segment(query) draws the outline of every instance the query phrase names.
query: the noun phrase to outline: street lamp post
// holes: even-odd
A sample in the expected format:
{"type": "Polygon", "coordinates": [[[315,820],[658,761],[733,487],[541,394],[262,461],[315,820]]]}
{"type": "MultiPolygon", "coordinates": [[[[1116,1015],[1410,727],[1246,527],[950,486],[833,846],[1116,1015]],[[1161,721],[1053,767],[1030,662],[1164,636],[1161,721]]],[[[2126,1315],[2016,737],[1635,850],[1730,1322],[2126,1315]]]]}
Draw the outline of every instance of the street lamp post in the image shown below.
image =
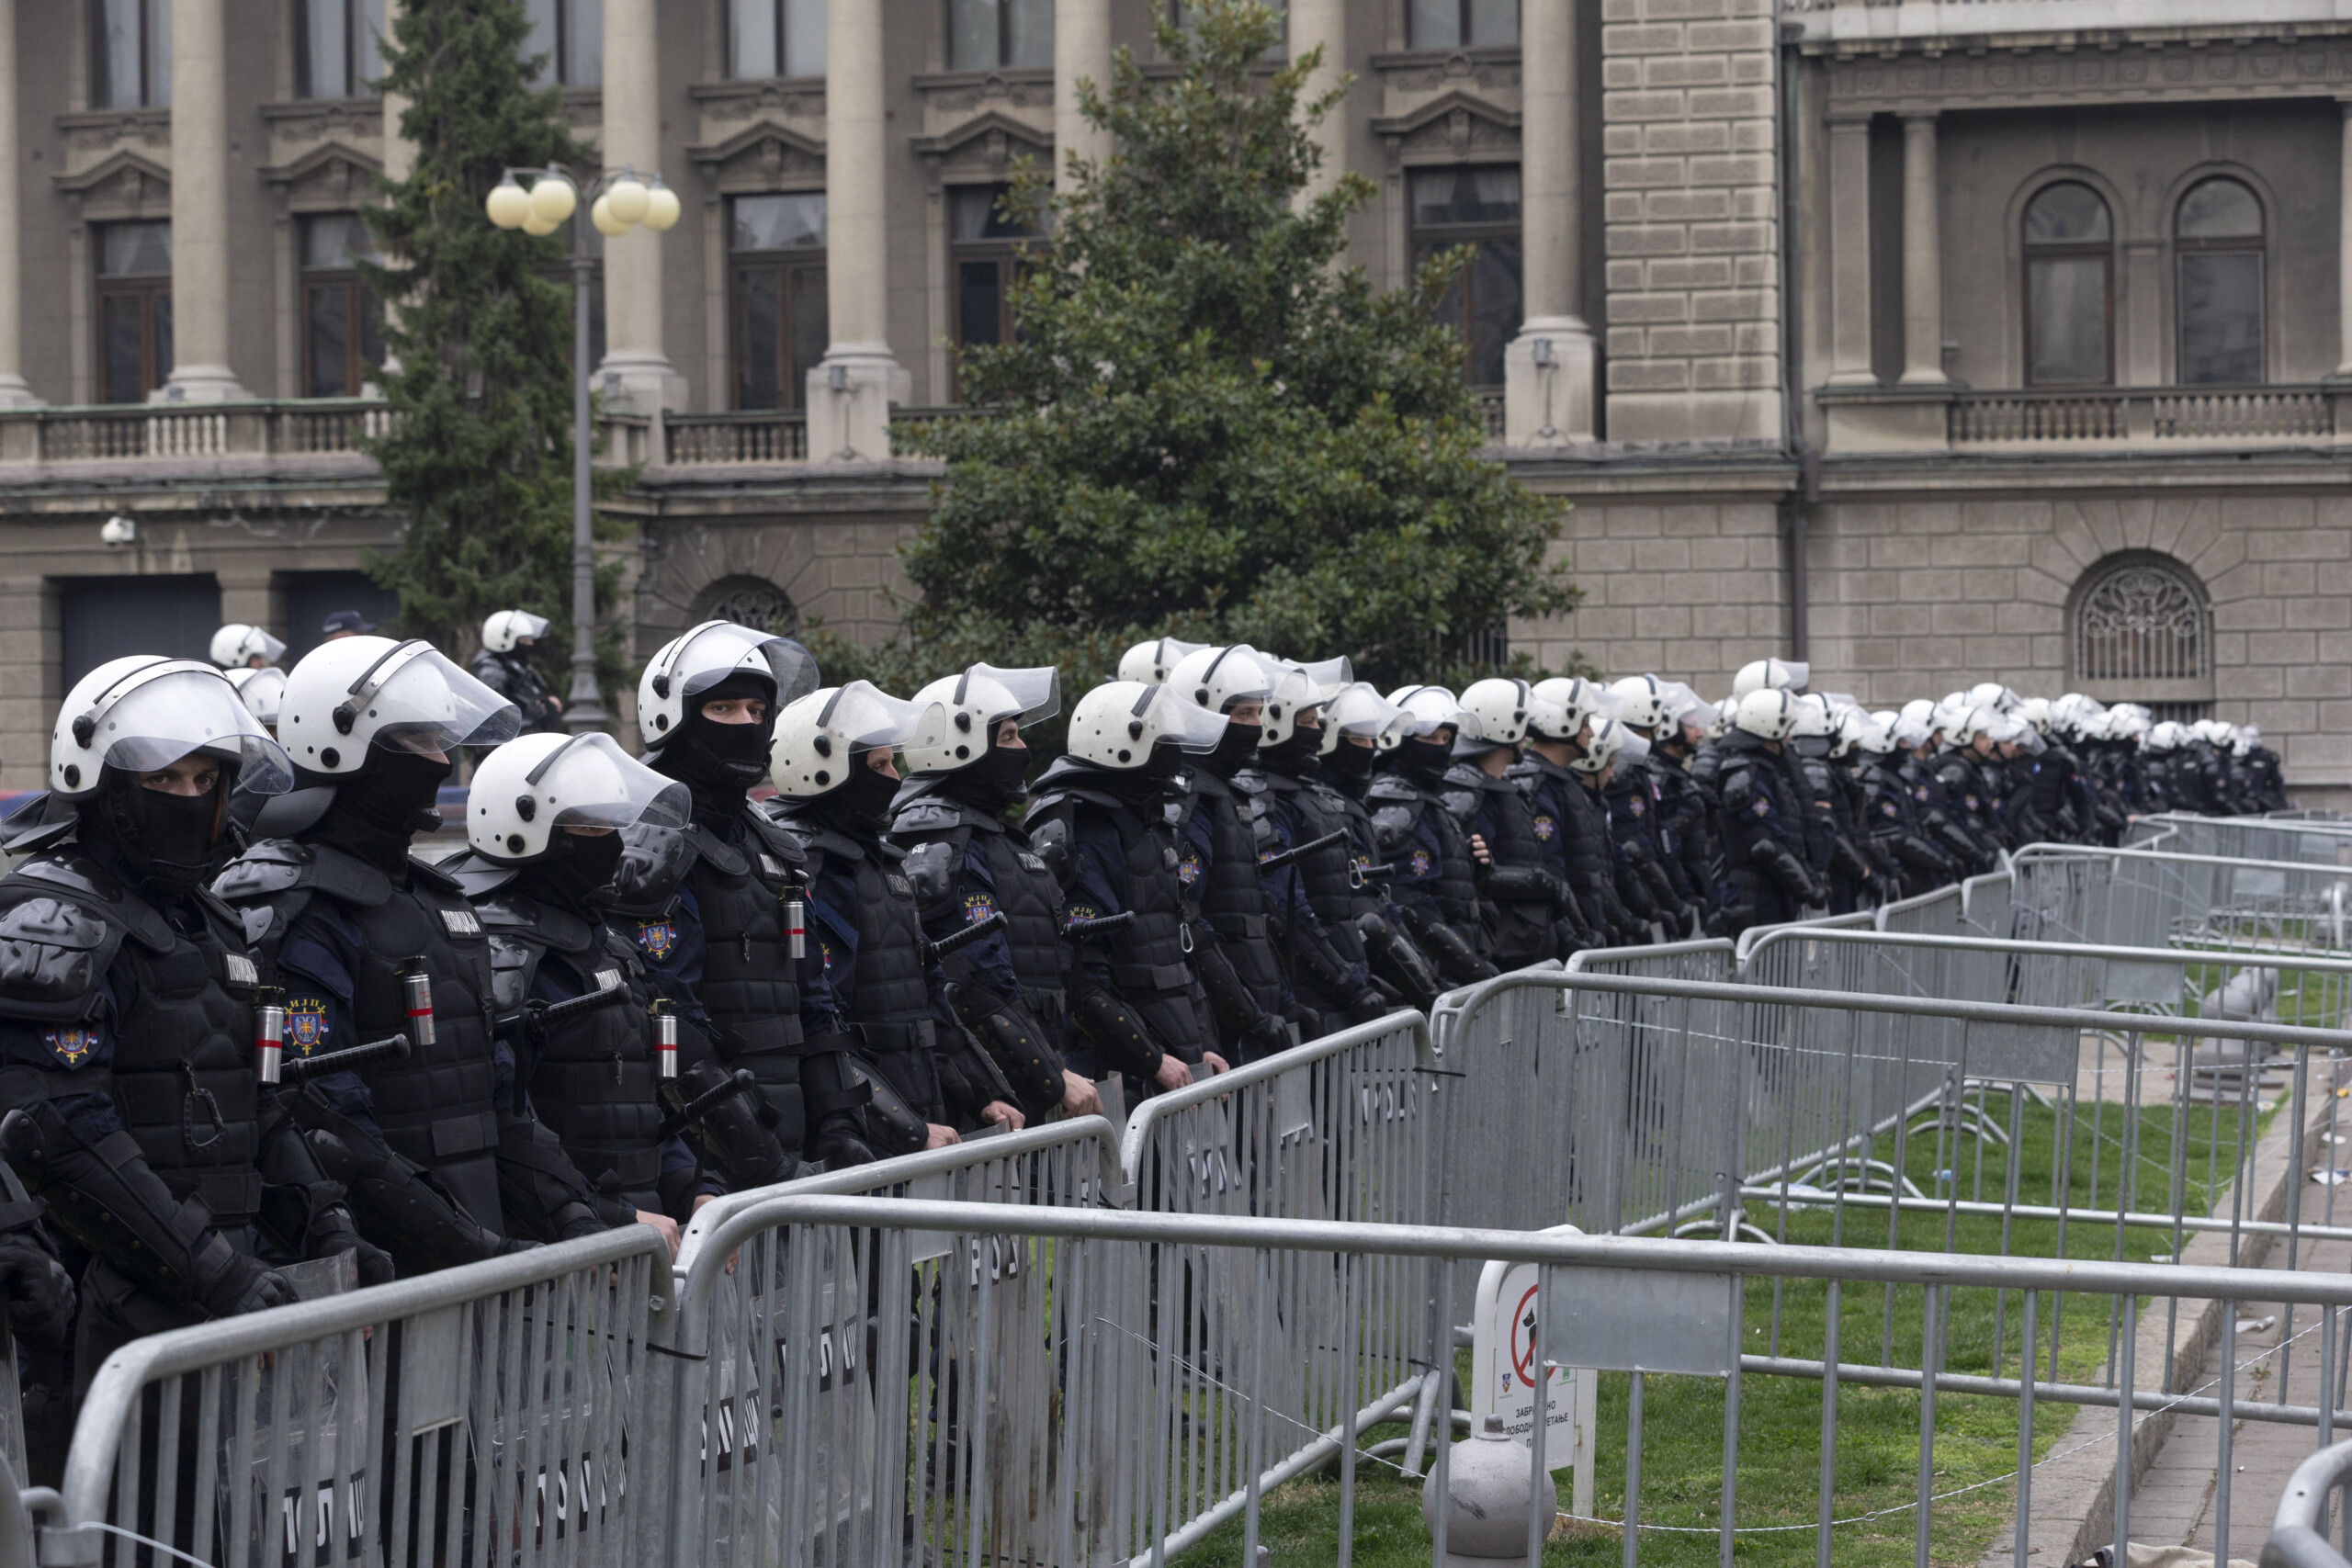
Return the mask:
{"type": "MultiPolygon", "coordinates": [[[[574,286],[574,407],[573,626],[572,677],[563,717],[573,733],[601,728],[609,722],[595,677],[593,523],[591,502],[590,305],[593,263],[577,223],[582,187],[571,173],[553,165],[544,169],[508,170],[486,200],[487,214],[496,226],[540,236],[551,234],[568,220],[574,223],[571,265],[574,286]],[[528,175],[533,182],[526,192],[517,175],[528,175]]],[[[680,201],[657,174],[642,176],[631,167],[597,173],[587,185],[588,218],[601,234],[614,239],[640,225],[658,233],[668,231],[680,220],[680,201]]]]}

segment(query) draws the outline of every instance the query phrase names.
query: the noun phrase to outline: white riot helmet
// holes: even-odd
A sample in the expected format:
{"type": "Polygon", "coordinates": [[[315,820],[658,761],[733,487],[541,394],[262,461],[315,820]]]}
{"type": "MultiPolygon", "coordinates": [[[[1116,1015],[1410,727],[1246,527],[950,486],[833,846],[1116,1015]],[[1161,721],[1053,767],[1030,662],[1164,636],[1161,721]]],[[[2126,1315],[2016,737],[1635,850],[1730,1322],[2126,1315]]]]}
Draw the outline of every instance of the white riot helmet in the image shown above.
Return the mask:
{"type": "Polygon", "coordinates": [[[1636,730],[1654,730],[1664,722],[1667,709],[1667,691],[1655,675],[1642,674],[1623,678],[1611,684],[1607,690],[1616,705],[1616,716],[1628,727],[1636,730]]]}
{"type": "Polygon", "coordinates": [[[1425,684],[1401,687],[1388,694],[1387,701],[1406,710],[1412,722],[1407,733],[1419,737],[1432,736],[1440,728],[1453,728],[1458,736],[1468,718],[1451,689],[1441,686],[1425,684]]]}
{"type": "Polygon", "coordinates": [[[482,626],[481,642],[484,649],[494,653],[512,652],[521,639],[536,640],[545,636],[550,624],[548,619],[519,609],[496,611],[487,617],[482,626]]]}
{"type": "Polygon", "coordinates": [[[1224,714],[1238,701],[1264,701],[1273,691],[1275,671],[1271,662],[1245,643],[1227,646],[1199,648],[1182,657],[1170,670],[1165,682],[1179,695],[1211,713],[1224,714]]]}
{"type": "Polygon", "coordinates": [[[1731,718],[1735,728],[1767,741],[1784,741],[1794,730],[1798,717],[1794,699],[1783,688],[1763,687],[1749,691],[1740,697],[1731,718]]]}
{"type": "MultiPolygon", "coordinates": [[[[1719,715],[1715,706],[1699,696],[1693,689],[1681,682],[1662,682],[1664,711],[1667,721],[1673,726],[1678,734],[1686,728],[1695,728],[1703,736],[1713,731],[1718,724],[1719,715]]],[[[1676,739],[1671,736],[1661,739],[1676,739]]]]}
{"type": "Polygon", "coordinates": [[[2039,734],[2048,735],[2055,721],[2052,706],[2049,700],[2038,696],[2021,700],[2016,710],[2017,716],[2039,734]]]}
{"type": "Polygon", "coordinates": [[[2198,720],[2191,727],[2197,738],[2217,747],[2227,744],[2230,739],[2230,726],[2224,721],[2210,717],[2198,720]]]}
{"type": "Polygon", "coordinates": [[[692,699],[739,674],[773,685],[769,714],[817,689],[819,674],[814,658],[801,645],[775,634],[716,619],[699,625],[658,649],[640,677],[638,694],[638,726],[648,748],[659,748],[696,708],[692,699]]]}
{"type": "Polygon", "coordinates": [[[1836,728],[1830,705],[1817,694],[1804,694],[1791,697],[1792,735],[1800,738],[1820,738],[1834,735],[1836,728]]]}
{"type": "Polygon", "coordinates": [[[259,668],[242,668],[226,671],[226,676],[246,707],[263,726],[274,731],[279,720],[288,677],[285,671],[273,666],[259,668]]]}
{"type": "Polygon", "coordinates": [[[1735,676],[1732,694],[1735,698],[1743,698],[1756,691],[1766,689],[1801,691],[1808,684],[1810,670],[1807,662],[1769,658],[1746,664],[1735,676]]]}
{"type": "Polygon", "coordinates": [[[1580,773],[1598,774],[1604,771],[1631,742],[1639,739],[1632,735],[1622,722],[1613,717],[1598,717],[1593,722],[1592,736],[1580,755],[1569,761],[1568,767],[1580,773]]]}
{"type": "Polygon", "coordinates": [[[1166,684],[1122,680],[1098,686],[1082,696],[1072,709],[1069,735],[1069,755],[1108,769],[1133,771],[1146,767],[1160,741],[1190,754],[1204,755],[1215,750],[1228,721],[1182,698],[1166,684]]]}
{"type": "Polygon", "coordinates": [[[1830,755],[1834,758],[1845,758],[1856,748],[1862,734],[1874,723],[1871,715],[1858,706],[1838,706],[1830,716],[1832,741],[1830,755]]]}
{"type": "Polygon", "coordinates": [[[239,782],[260,794],[281,794],[294,782],[285,751],[265,731],[220,670],[198,660],[135,655],[102,663],[75,684],[60,710],[51,746],[47,784],[61,800],[84,800],[97,791],[105,767],[133,775],[161,769],[199,751],[237,767],[239,782]]]}
{"type": "Polygon", "coordinates": [[[1150,684],[1164,682],[1178,662],[1188,655],[1211,646],[1171,637],[1164,637],[1134,646],[1122,657],[1118,669],[1119,679],[1150,684]]]}
{"type": "Polygon", "coordinates": [[[1566,733],[1554,734],[1539,728],[1535,732],[1544,739],[1573,741],[1588,723],[1608,716],[1613,709],[1613,702],[1609,694],[1597,683],[1581,677],[1552,677],[1534,684],[1532,694],[1555,705],[1565,717],[1566,733]]]}
{"type": "Polygon", "coordinates": [[[689,786],[667,778],[628,756],[610,736],[593,731],[577,735],[534,734],[507,743],[483,758],[469,784],[466,817],[470,848],[487,859],[504,863],[528,863],[548,855],[559,828],[582,827],[619,830],[639,823],[678,830],[686,825],[691,808],[689,786]]]}
{"type": "Polygon", "coordinates": [[[248,668],[252,658],[260,657],[266,665],[274,664],[287,651],[287,645],[260,626],[233,623],[221,626],[210,639],[209,651],[211,662],[226,671],[248,668]]]}
{"type": "Polygon", "coordinates": [[[1301,715],[1318,709],[1331,692],[1345,689],[1345,682],[1335,685],[1317,679],[1306,666],[1278,662],[1273,668],[1273,688],[1264,701],[1259,746],[1263,749],[1285,745],[1296,732],[1301,715]]]}
{"type": "Polygon", "coordinates": [[[771,774],[779,795],[797,799],[815,799],[842,785],[866,751],[878,749],[937,747],[948,726],[943,704],[910,702],[893,697],[865,681],[854,681],[842,686],[819,689],[788,704],[778,716],[770,748],[771,774]]]}
{"type": "Polygon", "coordinates": [[[1899,719],[1892,710],[1856,715],[1851,744],[1864,753],[1874,756],[1889,755],[1896,750],[1899,742],[1894,729],[1899,719]]]}
{"type": "Polygon", "coordinates": [[[1492,677],[1475,682],[1464,690],[1459,701],[1467,719],[1457,733],[1456,754],[1473,754],[1519,743],[1528,734],[1532,689],[1526,681],[1511,678],[1492,677]]]}
{"type": "Polygon", "coordinates": [[[1008,669],[976,663],[960,675],[943,677],[919,689],[912,700],[918,704],[939,704],[944,713],[944,723],[936,745],[907,744],[904,760],[910,773],[954,772],[989,751],[996,727],[1009,717],[1024,728],[1059,712],[1059,671],[1054,665],[1008,669]]]}
{"type": "Polygon", "coordinates": [[[289,674],[281,704],[280,740],[296,767],[315,774],[346,777],[362,772],[371,749],[427,752],[503,743],[518,734],[520,723],[518,708],[419,638],[398,642],[381,637],[356,636],[324,642],[303,658],[289,674]]]}
{"type": "Polygon", "coordinates": [[[1328,756],[1336,750],[1343,735],[1369,736],[1377,750],[1391,750],[1414,725],[1413,716],[1403,708],[1387,701],[1370,682],[1351,682],[1328,697],[1322,706],[1323,737],[1320,752],[1328,756]]]}
{"type": "Polygon", "coordinates": [[[1899,711],[1891,722],[1890,730],[1894,741],[1906,750],[1916,750],[1929,741],[1934,734],[1934,705],[1916,699],[1899,711]]]}
{"type": "Polygon", "coordinates": [[[2168,720],[2154,724],[2144,735],[2143,743],[2147,749],[2158,751],[2170,751],[2181,744],[2184,732],[2183,727],[2177,722],[2168,720]]]}
{"type": "Polygon", "coordinates": [[[1970,689],[1966,695],[1967,702],[1973,706],[1992,708],[1996,713],[2014,712],[2019,705],[2019,699],[2011,689],[1996,682],[1984,682],[1970,689]]]}
{"type": "Polygon", "coordinates": [[[1991,709],[1981,705],[1969,707],[1951,722],[1943,727],[1948,745],[1956,750],[1966,749],[1980,736],[1994,736],[1996,716],[1991,709]]]}

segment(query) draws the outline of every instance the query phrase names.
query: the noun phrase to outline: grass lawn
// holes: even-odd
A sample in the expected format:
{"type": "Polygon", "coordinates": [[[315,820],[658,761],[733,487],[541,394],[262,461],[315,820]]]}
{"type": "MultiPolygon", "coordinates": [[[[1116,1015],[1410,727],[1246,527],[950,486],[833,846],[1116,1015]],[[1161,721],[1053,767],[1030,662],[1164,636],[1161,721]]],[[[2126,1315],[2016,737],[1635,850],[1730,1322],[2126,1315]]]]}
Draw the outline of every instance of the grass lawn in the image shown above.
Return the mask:
{"type": "MultiPolygon", "coordinates": [[[[1815,1381],[1748,1374],[1741,1385],[1735,1557],[1755,1568],[1807,1568],[1816,1561],[1822,1386],[1815,1381]]],[[[1718,1561],[1724,1384],[1713,1379],[1657,1375],[1646,1379],[1641,1475],[1642,1560],[1674,1568],[1702,1568],[1718,1561]]],[[[2141,1111],[2134,1128],[2120,1107],[2076,1109],[2066,1191],[2074,1206],[2114,1206],[2120,1173],[2137,1188],[2132,1208],[2169,1210],[2176,1185],[2188,1212],[2207,1212],[2235,1156],[2237,1111],[2195,1107],[2177,1131],[2169,1106],[2141,1111]]],[[[1845,1385],[1839,1389],[1833,1511],[1832,1563],[1892,1568],[1914,1560],[1920,1401],[1917,1392],[1845,1385]]],[[[2012,1505],[2018,1423],[2013,1401],[1940,1393],[1936,1401],[1929,1558],[1935,1564],[1974,1564],[2001,1527],[2012,1505]]],[[[1406,1483],[1393,1465],[1367,1458],[1358,1463],[1353,1562],[1368,1568],[1407,1568],[1430,1562],[1417,1482],[1406,1483]]],[[[1839,1303],[1840,1360],[1917,1368],[1922,1349],[1923,1292],[1849,1285],[1839,1303]]],[[[1334,1473],[1301,1479],[1263,1500],[1260,1537],[1275,1568],[1337,1563],[1340,1486],[1334,1473]]],[[[1821,1359],[1829,1309],[1824,1284],[1757,1280],[1747,1286],[1743,1323],[1751,1354],[1821,1359]]],[[[1943,1365],[1948,1371],[2018,1376],[2022,1299],[2013,1292],[1952,1292],[1943,1365]]],[[[1901,1164],[1924,1192],[1998,1200],[2007,1151],[1988,1144],[1979,1166],[1972,1141],[1948,1153],[1930,1133],[1909,1139],[1901,1164]]],[[[2060,1382],[2101,1382],[2115,1317],[2108,1298],[2070,1294],[2060,1307],[2056,1357],[2060,1382]]],[[[1605,1520],[1623,1519],[1629,1376],[1608,1373],[1600,1382],[1595,1511],[1605,1520]]],[[[1890,1245],[1885,1212],[1849,1209],[1838,1226],[1826,1210],[1792,1209],[1786,1217],[1760,1205],[1753,1222],[1794,1244],[1890,1245]]],[[[2018,1199],[2048,1204],[2065,1127],[2056,1111],[2027,1103],[2018,1115],[2018,1199]]],[[[1905,1249],[2000,1253],[2001,1220],[1917,1213],[1901,1216],[1893,1243],[1905,1249]]],[[[2141,1262],[2175,1251],[2170,1230],[2073,1224],[2064,1237],[2065,1257],[2141,1262]]],[[[1564,1523],[1545,1550],[1546,1563],[1611,1568],[1622,1561],[1622,1534],[1613,1525],[1564,1523]]],[[[1241,1563],[1243,1532],[1236,1519],[1180,1560],[1190,1568],[1241,1563]]],[[[2062,1250],[2054,1223],[2016,1221],[2007,1244],[2011,1254],[2052,1257],[2062,1250]]],[[[2033,1451],[2041,1460],[2075,1416],[2076,1407],[2041,1403],[2035,1412],[2033,1451]]],[[[2039,1303],[2039,1370],[2050,1379],[2052,1297],[2039,1303]]],[[[2012,1124],[2006,1096],[1988,1107],[2000,1126],[2012,1124]]],[[[1395,1424],[1366,1434],[1366,1444],[1407,1432],[1395,1424]]],[[[1458,1375],[1468,1382],[1468,1351],[1461,1352],[1458,1375]]]]}

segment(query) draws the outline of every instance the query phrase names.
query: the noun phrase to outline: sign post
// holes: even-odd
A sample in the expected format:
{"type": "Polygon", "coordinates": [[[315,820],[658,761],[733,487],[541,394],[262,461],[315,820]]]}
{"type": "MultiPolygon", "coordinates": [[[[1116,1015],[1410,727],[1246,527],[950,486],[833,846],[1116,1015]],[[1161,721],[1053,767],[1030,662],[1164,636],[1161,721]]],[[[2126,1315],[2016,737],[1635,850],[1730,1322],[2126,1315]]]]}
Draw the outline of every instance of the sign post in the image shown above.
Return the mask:
{"type": "MultiPolygon", "coordinates": [[[[1482,1269],[1474,1318],[1471,1409],[1473,1430],[1481,1429],[1486,1415],[1499,1415],[1505,1435],[1532,1446],[1536,1399],[1535,1355],[1539,1266],[1489,1262],[1482,1269]]],[[[1547,1363],[1545,1460],[1552,1472],[1573,1465],[1570,1512],[1580,1518],[1592,1518],[1597,1379],[1592,1370],[1563,1367],[1555,1360],[1547,1363]]],[[[1571,1225],[1548,1234],[1582,1234],[1571,1225]]]]}

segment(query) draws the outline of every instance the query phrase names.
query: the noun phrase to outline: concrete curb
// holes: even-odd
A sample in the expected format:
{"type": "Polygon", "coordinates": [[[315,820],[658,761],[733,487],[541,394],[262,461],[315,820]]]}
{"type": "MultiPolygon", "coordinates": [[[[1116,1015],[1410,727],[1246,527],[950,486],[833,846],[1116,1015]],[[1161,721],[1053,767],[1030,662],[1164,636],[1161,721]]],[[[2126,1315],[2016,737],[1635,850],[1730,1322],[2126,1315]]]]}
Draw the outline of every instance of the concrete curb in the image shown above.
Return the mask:
{"type": "MultiPolygon", "coordinates": [[[[2031,1489],[2027,1546],[2031,1568],[2055,1568],[2084,1561],[2096,1550],[2114,1543],[2117,1410],[2085,1406],[2051,1450],[2067,1456],[2036,1468],[2031,1489]]],[[[2222,1338],[2221,1302],[2183,1300],[2176,1320],[2160,1300],[2143,1305],[2134,1344],[2134,1364],[2143,1387],[2154,1382],[2145,1373],[2164,1366],[2168,1337],[2173,1358],[2166,1393],[2187,1393],[2204,1378],[2211,1350],[2222,1338]]],[[[2293,1126],[2282,1115],[2255,1148],[2251,1179],[2257,1201],[2252,1219],[2283,1220],[2290,1192],[2304,1172],[2290,1168],[2293,1126]]],[[[2335,1111],[2326,1063],[2313,1061],[2311,1065],[2302,1163],[2309,1168],[2335,1111]]],[[[2169,1410],[2144,1416],[2134,1428],[2132,1479],[2134,1491],[2171,1434],[2177,1417],[2169,1410]]],[[[2185,1245],[2179,1261],[2186,1265],[2223,1266],[2229,1262],[2229,1232],[2201,1232],[2185,1245]]],[[[2014,1563],[2017,1517],[2014,1508],[1981,1559],[1980,1568],[2014,1563]]],[[[2277,1238],[2257,1234],[2241,1238],[2238,1266],[2263,1268],[2277,1238]]],[[[2220,1193],[2212,1213],[2227,1217],[2235,1194],[2234,1185],[2220,1193]]]]}

